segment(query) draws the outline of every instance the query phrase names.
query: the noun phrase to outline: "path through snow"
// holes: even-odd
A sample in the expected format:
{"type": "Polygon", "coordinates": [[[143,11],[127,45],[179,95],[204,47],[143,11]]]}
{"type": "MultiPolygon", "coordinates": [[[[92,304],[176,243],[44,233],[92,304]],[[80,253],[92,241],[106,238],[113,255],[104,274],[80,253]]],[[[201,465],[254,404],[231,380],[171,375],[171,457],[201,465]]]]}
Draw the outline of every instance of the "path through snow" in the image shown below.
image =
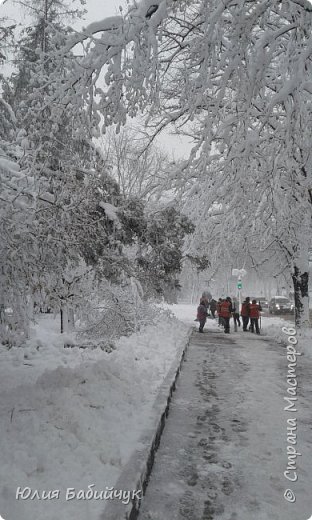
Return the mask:
{"type": "Polygon", "coordinates": [[[290,482],[283,476],[288,463],[287,450],[286,421],[291,415],[284,410],[287,385],[288,362],[286,356],[286,348],[270,339],[240,332],[227,336],[219,330],[210,328],[203,336],[194,331],[186,359],[178,383],[145,498],[142,503],[139,520],[307,520],[312,514],[312,438],[311,433],[312,361],[307,355],[298,359],[297,376],[299,386],[296,417],[298,425],[297,450],[303,455],[296,458],[298,482],[290,482]],[[284,491],[289,487],[296,493],[296,503],[290,503],[285,500],[284,491]]]}

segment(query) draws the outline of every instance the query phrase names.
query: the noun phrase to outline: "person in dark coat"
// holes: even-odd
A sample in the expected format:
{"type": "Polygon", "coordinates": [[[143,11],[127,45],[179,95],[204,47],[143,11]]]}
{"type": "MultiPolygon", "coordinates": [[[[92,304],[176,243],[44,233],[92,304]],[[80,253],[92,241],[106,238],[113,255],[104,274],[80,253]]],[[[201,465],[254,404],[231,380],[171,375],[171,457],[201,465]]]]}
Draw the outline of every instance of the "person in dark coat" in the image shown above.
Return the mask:
{"type": "Polygon", "coordinates": [[[238,325],[240,328],[241,322],[240,324],[239,307],[237,300],[233,298],[232,303],[232,312],[234,323],[234,331],[235,331],[239,330],[237,328],[238,325]]]}
{"type": "Polygon", "coordinates": [[[206,322],[208,312],[207,311],[206,303],[204,299],[200,299],[200,304],[197,309],[197,319],[199,322],[199,332],[202,333],[203,333],[203,329],[206,322]]]}
{"type": "Polygon", "coordinates": [[[213,318],[215,318],[215,313],[217,309],[217,304],[216,300],[212,299],[211,298],[210,305],[210,311],[213,318]]]}
{"type": "Polygon", "coordinates": [[[246,298],[243,302],[241,308],[241,315],[243,323],[243,331],[247,331],[248,323],[249,323],[250,305],[250,299],[251,298],[247,297],[246,298]]]}
{"type": "Polygon", "coordinates": [[[217,303],[218,322],[218,326],[224,326],[223,317],[222,319],[221,312],[221,305],[224,300],[225,299],[219,298],[218,302],[217,303]]]}
{"type": "Polygon", "coordinates": [[[250,329],[253,334],[255,329],[257,334],[260,334],[259,323],[260,311],[262,311],[261,305],[256,303],[258,302],[254,299],[250,305],[250,315],[249,313],[250,321],[250,329]]]}

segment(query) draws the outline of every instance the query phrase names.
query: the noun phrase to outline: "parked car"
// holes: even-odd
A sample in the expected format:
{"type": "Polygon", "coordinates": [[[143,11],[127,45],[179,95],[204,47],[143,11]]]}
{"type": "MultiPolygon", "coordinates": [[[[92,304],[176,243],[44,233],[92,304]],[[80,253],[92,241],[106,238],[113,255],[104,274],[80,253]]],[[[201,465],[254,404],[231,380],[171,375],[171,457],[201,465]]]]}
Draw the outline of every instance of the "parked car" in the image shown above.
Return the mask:
{"type": "Polygon", "coordinates": [[[254,299],[256,299],[257,303],[259,303],[259,301],[262,308],[262,310],[264,310],[268,309],[269,305],[269,304],[266,298],[262,296],[263,297],[259,297],[251,298],[251,301],[254,299]]]}
{"type": "Polygon", "coordinates": [[[269,307],[269,313],[274,314],[288,314],[294,312],[294,304],[286,297],[280,296],[276,296],[270,300],[269,307]]]}

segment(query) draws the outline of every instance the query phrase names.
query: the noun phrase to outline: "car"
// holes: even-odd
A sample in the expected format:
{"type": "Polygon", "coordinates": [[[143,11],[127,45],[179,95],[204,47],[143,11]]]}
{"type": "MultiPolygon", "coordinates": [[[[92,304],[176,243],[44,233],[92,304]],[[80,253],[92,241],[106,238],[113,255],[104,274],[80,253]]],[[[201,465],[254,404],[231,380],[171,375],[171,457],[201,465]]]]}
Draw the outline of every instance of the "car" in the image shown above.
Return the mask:
{"type": "Polygon", "coordinates": [[[262,296],[260,297],[251,298],[251,302],[254,298],[257,302],[258,304],[259,302],[263,310],[268,309],[269,305],[269,304],[266,298],[262,296]]]}
{"type": "Polygon", "coordinates": [[[293,313],[294,311],[294,305],[287,297],[281,296],[275,296],[270,300],[269,305],[269,313],[274,314],[286,314],[293,313]]]}

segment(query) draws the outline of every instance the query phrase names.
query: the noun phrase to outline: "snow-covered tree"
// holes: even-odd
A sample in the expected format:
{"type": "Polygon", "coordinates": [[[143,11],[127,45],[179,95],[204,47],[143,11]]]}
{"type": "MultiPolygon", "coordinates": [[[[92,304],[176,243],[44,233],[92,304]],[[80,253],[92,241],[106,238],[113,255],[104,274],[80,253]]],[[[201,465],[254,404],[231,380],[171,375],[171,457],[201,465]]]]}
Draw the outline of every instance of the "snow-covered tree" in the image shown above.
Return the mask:
{"type": "MultiPolygon", "coordinates": [[[[261,263],[274,255],[277,260],[275,273],[287,271],[293,278],[296,307],[296,324],[308,323],[308,249],[311,245],[311,160],[308,128],[311,128],[311,97],[309,83],[311,76],[311,44],[309,38],[311,23],[311,15],[293,2],[282,2],[279,6],[265,11],[266,18],[261,20],[255,6],[248,11],[247,2],[243,11],[238,6],[235,10],[241,25],[228,25],[228,31],[239,30],[240,38],[226,34],[226,25],[220,27],[224,32],[224,40],[231,42],[221,55],[222,60],[212,49],[206,63],[211,88],[204,82],[205,92],[200,94],[204,109],[196,119],[194,132],[197,139],[196,153],[189,164],[189,173],[194,182],[191,194],[201,193],[197,196],[197,207],[201,208],[197,221],[203,222],[208,218],[212,226],[198,226],[206,230],[207,242],[213,242],[213,236],[217,237],[218,248],[231,254],[243,251],[261,263]],[[213,207],[217,207],[220,215],[216,226],[213,219],[209,218],[213,207]],[[233,62],[228,58],[233,49],[233,62]]],[[[193,86],[198,86],[198,76],[194,74],[193,86]]]]}
{"type": "MultiPolygon", "coordinates": [[[[142,1],[131,5],[125,16],[114,17],[93,24],[84,31],[69,39],[60,55],[64,57],[76,44],[85,43],[86,55],[75,61],[74,74],[59,84],[62,99],[69,97],[72,91],[87,103],[90,97],[90,86],[98,94],[92,108],[101,113],[105,125],[116,124],[118,129],[125,122],[127,115],[133,116],[148,107],[156,133],[168,125],[175,125],[189,135],[194,134],[195,146],[183,174],[179,173],[176,184],[189,183],[198,179],[217,203],[222,203],[223,228],[228,235],[233,227],[224,225],[231,220],[248,239],[254,227],[259,237],[270,236],[287,260],[287,267],[293,278],[296,298],[296,321],[298,325],[308,320],[307,289],[308,285],[307,252],[309,245],[304,238],[311,233],[311,166],[306,130],[311,127],[311,28],[312,6],[307,0],[285,0],[274,3],[261,0],[234,2],[230,0],[189,2],[185,0],[142,1]],[[105,82],[100,82],[100,74],[103,69],[105,82]],[[288,205],[287,219],[283,219],[288,205]]],[[[212,206],[207,203],[202,219],[212,206]]]]}
{"type": "Polygon", "coordinates": [[[144,233],[140,238],[137,254],[138,272],[137,276],[141,283],[146,294],[152,296],[158,296],[163,295],[170,299],[179,288],[178,276],[181,272],[183,259],[183,246],[185,237],[193,231],[194,227],[189,219],[178,211],[172,206],[168,206],[161,209],[158,208],[149,214],[146,223],[144,233]]]}
{"type": "MultiPolygon", "coordinates": [[[[188,254],[195,257],[198,252],[209,256],[211,270],[220,258],[247,256],[251,264],[272,262],[273,255],[278,259],[278,270],[292,276],[295,292],[297,325],[308,320],[308,251],[311,232],[311,161],[308,130],[311,126],[311,28],[312,6],[307,0],[283,0],[279,2],[218,0],[141,0],[130,5],[126,13],[96,22],[80,32],[63,36],[55,28],[56,39],[41,48],[35,65],[36,75],[30,78],[30,112],[26,111],[28,147],[25,164],[40,175],[40,195],[42,214],[39,221],[46,234],[54,220],[43,215],[49,215],[49,205],[66,219],[66,201],[71,199],[71,190],[67,190],[76,169],[89,170],[93,161],[91,138],[97,135],[97,127],[115,125],[118,131],[128,118],[145,111],[153,139],[165,127],[174,125],[179,132],[193,136],[195,145],[189,159],[179,168],[170,170],[168,186],[187,201],[187,210],[194,210],[196,229],[188,254]],[[69,167],[75,147],[78,159],[74,168],[69,167]],[[86,149],[86,158],[81,159],[80,148],[86,149]],[[68,183],[64,180],[69,171],[68,183]]],[[[126,205],[107,199],[99,203],[112,229],[113,241],[107,240],[111,253],[116,243],[139,242],[140,226],[136,232],[129,230],[116,209],[126,205]]],[[[119,275],[120,257],[117,246],[115,262],[108,253],[106,265],[101,248],[96,252],[96,261],[101,257],[103,273],[115,266],[109,276],[119,275]]],[[[95,192],[91,190],[92,230],[97,217],[102,222],[99,209],[94,210],[95,192]]],[[[154,251],[146,249],[144,263],[157,260],[157,238],[154,251]]],[[[84,233],[79,233],[79,245],[84,242],[84,233]]],[[[128,222],[136,220],[131,210],[128,222]]],[[[167,271],[164,262],[159,270],[167,271]]],[[[75,196],[80,197],[79,186],[75,196]]]]}
{"type": "Polygon", "coordinates": [[[133,128],[124,128],[117,134],[110,129],[102,139],[102,151],[110,168],[112,174],[116,179],[118,183],[122,194],[126,196],[142,198],[145,200],[154,199],[159,196],[159,189],[162,188],[167,177],[170,166],[169,160],[166,154],[157,147],[152,145],[148,146],[148,141],[143,133],[133,128]]]}

